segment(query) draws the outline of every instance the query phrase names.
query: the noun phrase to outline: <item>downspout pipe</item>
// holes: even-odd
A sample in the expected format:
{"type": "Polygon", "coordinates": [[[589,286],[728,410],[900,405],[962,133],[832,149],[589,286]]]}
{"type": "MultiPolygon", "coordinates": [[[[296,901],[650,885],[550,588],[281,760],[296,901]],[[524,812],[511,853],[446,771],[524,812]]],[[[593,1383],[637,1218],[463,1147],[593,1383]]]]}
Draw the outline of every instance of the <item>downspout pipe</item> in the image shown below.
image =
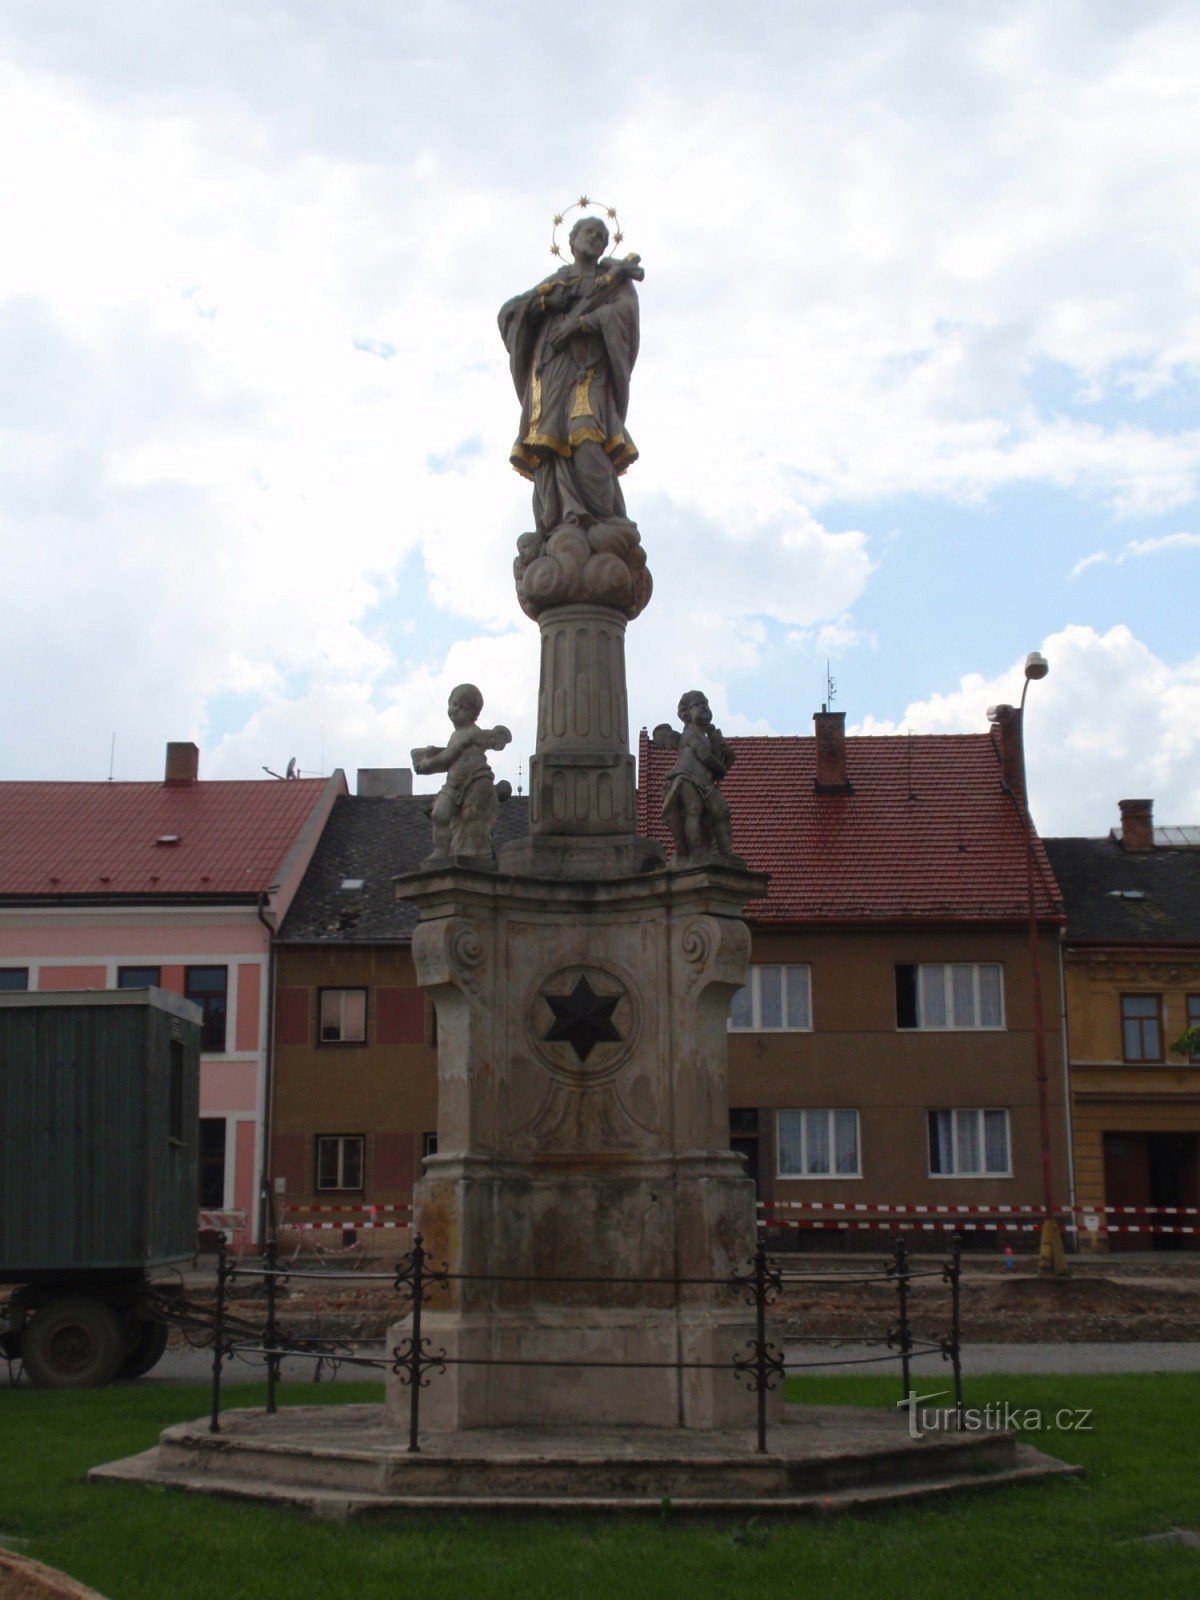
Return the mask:
{"type": "Polygon", "coordinates": [[[275,885],[259,894],[255,912],[268,937],[267,1009],[264,1042],[265,1071],[265,1090],[263,1115],[258,1228],[258,1239],[264,1247],[268,1240],[273,1241],[276,1234],[273,1202],[271,1160],[273,1111],[275,1082],[274,1027],[276,1004],[275,928],[265,912],[275,885]]]}

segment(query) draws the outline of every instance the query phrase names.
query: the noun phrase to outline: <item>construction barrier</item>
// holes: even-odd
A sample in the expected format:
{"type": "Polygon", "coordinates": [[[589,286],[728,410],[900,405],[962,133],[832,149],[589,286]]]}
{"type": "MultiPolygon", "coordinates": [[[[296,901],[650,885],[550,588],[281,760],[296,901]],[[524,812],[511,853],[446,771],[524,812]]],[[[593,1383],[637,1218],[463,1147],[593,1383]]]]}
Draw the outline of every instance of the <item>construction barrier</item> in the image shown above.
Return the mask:
{"type": "MultiPolygon", "coordinates": [[[[767,1231],[919,1232],[1034,1233],[1041,1227],[1044,1211],[1039,1205],[892,1204],[821,1201],[775,1200],[758,1202],[759,1225],[767,1231]]],[[[1200,1207],[1077,1206],[1056,1213],[1062,1231],[1092,1236],[1113,1234],[1200,1235],[1200,1207]]],[[[279,1212],[278,1230],[310,1233],[409,1229],[413,1223],[411,1203],[376,1204],[285,1205],[279,1212]]],[[[200,1226],[229,1233],[245,1229],[245,1212],[202,1211],[200,1226]]]]}
{"type": "Polygon", "coordinates": [[[374,1205],[361,1203],[341,1205],[283,1206],[279,1214],[279,1229],[300,1229],[305,1231],[390,1228],[406,1228],[410,1226],[412,1209],[411,1204],[374,1205]]]}
{"type": "Polygon", "coordinates": [[[198,1232],[217,1232],[229,1235],[243,1231],[246,1225],[246,1214],[244,1210],[224,1209],[201,1209],[198,1213],[198,1232]]]}
{"type": "Polygon", "coordinates": [[[1102,1207],[1076,1207],[1076,1213],[1083,1231],[1090,1235],[1119,1233],[1127,1234],[1200,1235],[1200,1224],[1179,1222],[1178,1218],[1200,1218],[1200,1207],[1171,1207],[1106,1206],[1102,1207]],[[1126,1222],[1125,1218],[1137,1218],[1126,1222]]]}
{"type": "Polygon", "coordinates": [[[1037,1206],[1003,1206],[905,1205],[804,1201],[771,1201],[758,1204],[760,1223],[767,1229],[878,1231],[1028,1232],[1041,1227],[1043,1211],[1037,1206]]]}
{"type": "MultiPolygon", "coordinates": [[[[767,1229],[882,1231],[1032,1232],[1040,1228],[1045,1210],[1038,1205],[904,1205],[809,1201],[771,1201],[758,1203],[759,1223],[767,1229]]],[[[1064,1208],[1055,1216],[1064,1232],[1096,1234],[1200,1235],[1200,1222],[1182,1222],[1179,1218],[1200,1218],[1200,1207],[1154,1207],[1110,1206],[1064,1208]]]]}

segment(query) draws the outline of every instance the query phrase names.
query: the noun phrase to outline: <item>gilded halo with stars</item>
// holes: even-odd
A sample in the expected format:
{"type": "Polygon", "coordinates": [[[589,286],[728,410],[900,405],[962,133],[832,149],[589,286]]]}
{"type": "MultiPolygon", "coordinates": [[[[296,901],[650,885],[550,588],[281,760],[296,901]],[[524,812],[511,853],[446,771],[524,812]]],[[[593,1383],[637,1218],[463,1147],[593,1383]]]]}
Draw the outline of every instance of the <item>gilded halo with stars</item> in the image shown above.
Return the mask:
{"type": "Polygon", "coordinates": [[[592,211],[601,214],[606,223],[611,224],[611,245],[614,250],[623,242],[624,235],[620,227],[617,209],[592,199],[588,195],[584,194],[553,217],[553,227],[550,253],[557,258],[562,259],[564,253],[558,241],[558,231],[571,211],[592,211]]]}

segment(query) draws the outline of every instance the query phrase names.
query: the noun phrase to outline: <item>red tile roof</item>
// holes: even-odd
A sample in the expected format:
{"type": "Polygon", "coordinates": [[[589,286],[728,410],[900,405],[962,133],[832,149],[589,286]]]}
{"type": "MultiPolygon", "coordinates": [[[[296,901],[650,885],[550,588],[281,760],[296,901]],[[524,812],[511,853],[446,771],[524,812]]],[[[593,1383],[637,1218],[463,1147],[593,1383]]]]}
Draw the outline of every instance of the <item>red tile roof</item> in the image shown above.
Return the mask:
{"type": "Polygon", "coordinates": [[[0,897],[254,895],[271,886],[289,850],[328,785],[326,778],[286,781],[205,781],[175,786],[162,783],[0,782],[0,897]],[[156,844],[161,836],[178,835],[178,844],[156,844]]]}
{"type": "MultiPolygon", "coordinates": [[[[985,735],[858,736],[845,740],[851,794],[814,794],[815,741],[814,737],[734,737],[729,740],[738,758],[722,786],[732,812],[735,850],[755,869],[772,875],[767,899],[747,906],[747,917],[759,923],[857,922],[862,920],[991,921],[1015,919],[1029,914],[1024,832],[1014,803],[1002,789],[998,754],[992,737],[985,735]]],[[[665,778],[675,760],[672,752],[653,746],[643,728],[639,744],[639,831],[672,846],[660,813],[665,778]]],[[[1035,843],[1035,892],[1039,917],[1061,919],[1060,894],[1039,839],[1035,843]]]]}

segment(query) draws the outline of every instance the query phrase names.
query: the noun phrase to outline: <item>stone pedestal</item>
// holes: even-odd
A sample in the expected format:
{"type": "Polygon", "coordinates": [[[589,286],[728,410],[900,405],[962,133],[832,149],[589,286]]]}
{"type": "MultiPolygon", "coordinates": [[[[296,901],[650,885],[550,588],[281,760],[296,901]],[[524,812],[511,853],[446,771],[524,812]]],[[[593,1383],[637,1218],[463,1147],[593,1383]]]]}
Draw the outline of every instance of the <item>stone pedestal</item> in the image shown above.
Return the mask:
{"type": "MultiPolygon", "coordinates": [[[[451,1366],[422,1392],[422,1426],[449,1429],[525,1424],[627,1424],[708,1429],[751,1424],[757,1399],[733,1373],[734,1354],[749,1354],[754,1310],[725,1285],[685,1281],[723,1278],[747,1267],[754,1248],[754,1188],[727,1142],[726,1020],[730,998],[744,980],[750,947],[741,907],[765,889],[763,878],[735,867],[713,866],[571,882],[436,868],[401,880],[401,892],[422,909],[413,948],[418,980],[436,1000],[439,1031],[439,1146],[415,1192],[416,1219],[433,1267],[490,1275],[490,1281],[452,1284],[425,1312],[422,1328],[432,1347],[469,1364],[451,1366]],[[548,1279],[643,1279],[634,1283],[504,1281],[532,1276],[548,1279]],[[594,1369],[553,1365],[577,1359],[611,1363],[594,1369]],[[679,1372],[674,1362],[708,1363],[679,1372]]],[[[408,1391],[394,1379],[388,1405],[398,1423],[407,1416],[408,1391]]]]}

